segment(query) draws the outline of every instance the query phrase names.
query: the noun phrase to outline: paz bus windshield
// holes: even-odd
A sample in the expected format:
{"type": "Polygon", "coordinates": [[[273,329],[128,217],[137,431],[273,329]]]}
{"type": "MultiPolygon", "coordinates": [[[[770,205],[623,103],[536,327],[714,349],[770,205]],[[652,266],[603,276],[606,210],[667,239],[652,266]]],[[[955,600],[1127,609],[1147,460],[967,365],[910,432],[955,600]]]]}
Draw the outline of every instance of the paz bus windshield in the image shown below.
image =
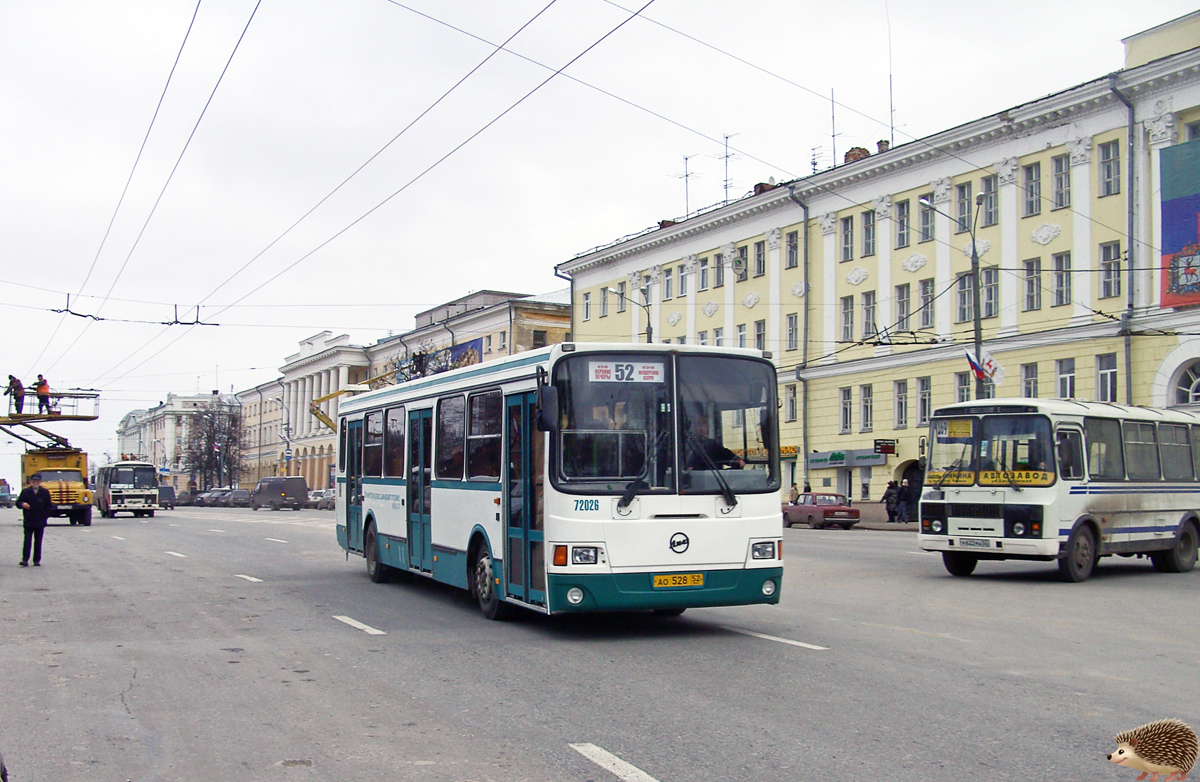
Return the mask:
{"type": "Polygon", "coordinates": [[[113,469],[110,476],[110,485],[115,486],[144,489],[156,488],[157,484],[155,469],[151,466],[122,466],[113,469]]]}
{"type": "Polygon", "coordinates": [[[749,358],[695,354],[657,354],[587,353],[562,359],[555,368],[553,382],[559,394],[559,424],[555,439],[554,480],[559,489],[572,492],[622,494],[634,481],[641,483],[638,493],[761,493],[779,490],[778,450],[774,371],[769,363],[749,358]]]}
{"type": "Polygon", "coordinates": [[[1055,472],[1053,438],[1049,419],[1040,415],[995,415],[983,417],[959,416],[934,419],[932,423],[932,444],[925,481],[926,485],[941,486],[1048,486],[1054,483],[1055,472]]]}

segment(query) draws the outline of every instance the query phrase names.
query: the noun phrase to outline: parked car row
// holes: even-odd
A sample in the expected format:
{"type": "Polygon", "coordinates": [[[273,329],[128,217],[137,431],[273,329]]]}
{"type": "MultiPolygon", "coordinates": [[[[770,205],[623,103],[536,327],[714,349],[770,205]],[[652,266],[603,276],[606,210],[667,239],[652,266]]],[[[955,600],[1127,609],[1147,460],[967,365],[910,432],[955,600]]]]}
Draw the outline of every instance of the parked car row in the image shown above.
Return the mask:
{"type": "Polygon", "coordinates": [[[247,507],[253,510],[291,508],[295,510],[306,508],[334,510],[336,503],[336,491],[331,489],[308,491],[305,479],[300,476],[282,476],[265,478],[259,481],[252,490],[220,488],[195,493],[185,490],[177,492],[170,486],[159,486],[159,505],[166,509],[172,509],[176,506],[217,507],[247,507]]]}
{"type": "Polygon", "coordinates": [[[334,489],[318,490],[310,491],[305,507],[320,510],[334,510],[336,503],[336,493],[334,489]]]}

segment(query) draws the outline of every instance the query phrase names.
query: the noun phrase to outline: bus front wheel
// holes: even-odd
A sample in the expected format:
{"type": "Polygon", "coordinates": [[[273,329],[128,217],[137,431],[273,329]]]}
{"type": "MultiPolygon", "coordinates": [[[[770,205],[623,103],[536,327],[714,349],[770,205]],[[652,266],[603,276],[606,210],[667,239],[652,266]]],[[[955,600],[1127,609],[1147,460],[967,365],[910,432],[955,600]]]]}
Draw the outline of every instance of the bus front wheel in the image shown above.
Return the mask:
{"type": "Polygon", "coordinates": [[[1058,565],[1061,578],[1066,582],[1077,583],[1087,580],[1091,575],[1097,560],[1097,553],[1094,534],[1089,526],[1081,525],[1073,532],[1068,542],[1066,556],[1058,560],[1058,565]]]}
{"type": "Polygon", "coordinates": [[[505,620],[511,616],[512,607],[501,600],[495,586],[495,581],[492,558],[486,545],[480,545],[476,554],[474,573],[474,592],[481,612],[488,620],[505,620]]]}
{"type": "Polygon", "coordinates": [[[381,563],[379,559],[378,542],[374,524],[369,524],[364,537],[364,552],[368,575],[371,581],[377,584],[386,582],[390,580],[390,567],[381,563]]]}
{"type": "Polygon", "coordinates": [[[974,556],[957,552],[943,552],[943,562],[946,569],[951,575],[958,577],[965,577],[972,574],[978,562],[978,558],[974,556]]]}

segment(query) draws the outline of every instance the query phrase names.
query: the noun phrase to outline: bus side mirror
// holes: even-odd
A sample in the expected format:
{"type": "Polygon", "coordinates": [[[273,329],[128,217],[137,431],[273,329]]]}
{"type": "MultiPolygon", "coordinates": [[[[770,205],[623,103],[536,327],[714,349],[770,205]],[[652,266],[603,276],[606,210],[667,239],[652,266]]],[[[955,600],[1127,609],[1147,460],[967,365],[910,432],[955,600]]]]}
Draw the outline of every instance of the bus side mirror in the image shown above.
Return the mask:
{"type": "Polygon", "coordinates": [[[546,432],[555,430],[558,419],[558,401],[557,388],[549,385],[540,385],[537,392],[537,430],[546,432]]]}

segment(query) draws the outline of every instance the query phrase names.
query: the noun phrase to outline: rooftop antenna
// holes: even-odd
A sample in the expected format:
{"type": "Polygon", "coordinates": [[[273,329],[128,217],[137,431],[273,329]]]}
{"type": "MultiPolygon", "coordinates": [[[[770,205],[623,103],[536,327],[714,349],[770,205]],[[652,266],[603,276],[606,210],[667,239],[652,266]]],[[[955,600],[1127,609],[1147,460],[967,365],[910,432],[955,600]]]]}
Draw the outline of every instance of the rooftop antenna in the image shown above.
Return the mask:
{"type": "Polygon", "coordinates": [[[716,157],[724,159],[724,204],[728,204],[730,200],[729,192],[732,185],[732,181],[729,176],[729,161],[732,159],[741,159],[729,152],[729,139],[739,134],[724,134],[724,154],[716,157]]]}
{"type": "Polygon", "coordinates": [[[689,179],[700,175],[689,171],[689,166],[688,161],[697,155],[683,155],[684,167],[684,173],[672,175],[684,180],[685,190],[685,217],[690,215],[690,206],[689,179]]]}
{"type": "Polygon", "coordinates": [[[831,139],[833,166],[837,167],[836,142],[836,137],[839,135],[836,131],[836,102],[834,96],[834,91],[831,87],[831,139]]]}
{"type": "Polygon", "coordinates": [[[817,146],[812,148],[811,149],[811,166],[813,175],[818,172],[818,161],[820,157],[821,146],[817,146]]]}
{"type": "Polygon", "coordinates": [[[895,118],[893,84],[892,41],[890,23],[890,12],[887,1],[885,0],[885,16],[887,24],[888,44],[889,84],[889,126],[890,134],[889,147],[895,145],[894,131],[895,127],[894,122],[895,118]]]}

